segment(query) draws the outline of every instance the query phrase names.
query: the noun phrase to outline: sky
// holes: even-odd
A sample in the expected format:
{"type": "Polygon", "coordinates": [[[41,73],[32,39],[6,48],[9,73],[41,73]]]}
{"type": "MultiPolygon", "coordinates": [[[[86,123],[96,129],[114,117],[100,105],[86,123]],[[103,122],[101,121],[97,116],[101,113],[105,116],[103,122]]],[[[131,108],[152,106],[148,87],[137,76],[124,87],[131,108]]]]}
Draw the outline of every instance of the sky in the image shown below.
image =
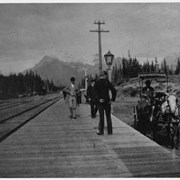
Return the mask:
{"type": "Polygon", "coordinates": [[[28,68],[32,67],[37,63],[46,55],[56,57],[64,61],[78,61],[86,63],[92,63],[98,52],[98,33],[90,32],[90,30],[97,30],[97,24],[94,24],[94,21],[105,21],[105,24],[101,26],[103,30],[109,30],[110,32],[101,34],[102,38],[102,55],[106,54],[109,50],[117,57],[127,56],[129,49],[132,57],[136,57],[140,60],[144,60],[156,57],[161,59],[170,54],[176,52],[180,52],[180,3],[123,3],[40,3],[36,4],[26,3],[21,4],[17,3],[0,4],[0,71],[6,74],[12,72],[20,72],[28,68]]]}

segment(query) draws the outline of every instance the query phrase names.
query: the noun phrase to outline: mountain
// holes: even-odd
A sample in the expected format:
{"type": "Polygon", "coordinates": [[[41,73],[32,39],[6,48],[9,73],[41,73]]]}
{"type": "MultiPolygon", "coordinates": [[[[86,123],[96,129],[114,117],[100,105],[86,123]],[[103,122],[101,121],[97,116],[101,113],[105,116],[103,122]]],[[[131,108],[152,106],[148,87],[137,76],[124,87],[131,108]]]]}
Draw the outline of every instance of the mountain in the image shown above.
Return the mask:
{"type": "Polygon", "coordinates": [[[84,70],[82,67],[82,62],[81,64],[69,63],[62,61],[61,62],[58,58],[49,56],[45,56],[33,67],[30,69],[25,70],[25,72],[31,70],[35,72],[37,72],[37,74],[41,76],[42,80],[43,79],[53,80],[54,84],[58,86],[61,85],[68,85],[70,81],[70,79],[73,75],[77,80],[77,83],[80,82],[81,78],[84,77],[84,70]]]}
{"type": "MultiPolygon", "coordinates": [[[[31,68],[24,71],[23,73],[25,73],[30,70],[36,73],[41,76],[42,79],[47,80],[53,80],[54,84],[58,86],[61,85],[68,85],[70,81],[70,79],[73,75],[77,80],[77,82],[78,84],[85,75],[85,65],[87,69],[87,75],[91,74],[94,78],[96,73],[97,75],[99,71],[99,61],[97,58],[97,62],[93,65],[83,63],[79,62],[65,62],[61,60],[60,60],[56,57],[48,56],[44,56],[35,66],[31,68]]],[[[122,62],[122,59],[120,58],[115,58],[114,61],[113,66],[116,62],[118,64],[122,62]]],[[[108,68],[104,60],[103,63],[103,70],[105,70],[108,68]]]]}

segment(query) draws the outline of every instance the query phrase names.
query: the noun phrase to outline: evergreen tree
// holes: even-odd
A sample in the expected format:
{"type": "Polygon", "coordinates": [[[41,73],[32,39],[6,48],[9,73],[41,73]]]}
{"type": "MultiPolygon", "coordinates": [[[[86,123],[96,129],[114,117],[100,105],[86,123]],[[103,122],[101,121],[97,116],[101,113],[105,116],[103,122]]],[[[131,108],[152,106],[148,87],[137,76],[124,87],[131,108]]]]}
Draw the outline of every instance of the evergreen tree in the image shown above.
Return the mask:
{"type": "Polygon", "coordinates": [[[155,66],[153,60],[151,63],[151,69],[150,67],[151,71],[151,72],[155,72],[155,66]]]}
{"type": "Polygon", "coordinates": [[[167,74],[167,66],[166,59],[163,60],[164,66],[164,73],[167,74]]]}
{"type": "Polygon", "coordinates": [[[175,71],[176,72],[174,73],[178,75],[180,72],[180,59],[178,58],[176,67],[175,71]]]}

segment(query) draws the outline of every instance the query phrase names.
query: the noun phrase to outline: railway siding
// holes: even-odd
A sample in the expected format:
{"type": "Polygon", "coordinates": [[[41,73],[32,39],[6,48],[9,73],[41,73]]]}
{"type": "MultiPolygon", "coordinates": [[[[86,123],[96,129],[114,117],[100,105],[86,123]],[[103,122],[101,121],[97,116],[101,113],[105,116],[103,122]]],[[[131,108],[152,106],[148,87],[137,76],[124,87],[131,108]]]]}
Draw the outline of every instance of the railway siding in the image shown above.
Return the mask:
{"type": "MultiPolygon", "coordinates": [[[[53,104],[58,101],[61,97],[57,96],[48,97],[50,96],[43,98],[42,98],[39,100],[34,102],[30,101],[29,104],[24,105],[24,102],[21,108],[21,106],[17,106],[16,108],[13,107],[8,109],[9,112],[13,112],[9,114],[6,112],[7,117],[4,119],[0,121],[0,142],[2,141],[17,130],[40,113],[53,104]]],[[[7,112],[7,109],[6,110],[7,112]]]]}
{"type": "Polygon", "coordinates": [[[0,123],[1,123],[13,117],[19,115],[17,114],[21,114],[36,106],[37,106],[42,103],[42,104],[49,100],[50,100],[58,95],[53,95],[51,96],[37,97],[34,99],[29,100],[20,102],[15,104],[14,104],[11,102],[3,108],[1,108],[0,113],[0,123]]]}

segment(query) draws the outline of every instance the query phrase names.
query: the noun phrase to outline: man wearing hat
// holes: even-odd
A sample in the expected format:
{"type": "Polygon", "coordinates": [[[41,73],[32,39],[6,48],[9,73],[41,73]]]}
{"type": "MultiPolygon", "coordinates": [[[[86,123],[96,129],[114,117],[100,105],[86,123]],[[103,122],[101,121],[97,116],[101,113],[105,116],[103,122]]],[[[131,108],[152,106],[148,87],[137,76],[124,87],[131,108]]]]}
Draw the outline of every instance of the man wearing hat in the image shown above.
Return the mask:
{"type": "Polygon", "coordinates": [[[142,93],[142,97],[143,97],[149,101],[151,103],[152,103],[154,95],[154,89],[155,88],[151,87],[151,81],[150,80],[146,80],[145,84],[147,85],[144,87],[143,86],[142,93]]]}
{"type": "Polygon", "coordinates": [[[94,87],[95,83],[95,79],[92,79],[90,84],[87,89],[87,94],[88,102],[90,103],[91,113],[91,117],[94,118],[96,117],[97,110],[98,110],[96,102],[95,85],[94,87]]]}
{"type": "Polygon", "coordinates": [[[73,77],[70,78],[71,83],[70,86],[66,87],[64,90],[67,94],[68,96],[67,97],[68,105],[69,103],[70,116],[71,120],[72,118],[76,119],[76,112],[77,102],[76,98],[77,94],[77,87],[75,83],[75,78],[73,77]]]}
{"type": "Polygon", "coordinates": [[[107,78],[107,73],[108,72],[104,71],[100,74],[100,78],[96,81],[95,86],[95,90],[96,94],[97,104],[99,111],[99,123],[98,130],[97,134],[99,135],[103,135],[104,133],[104,111],[106,115],[107,125],[107,132],[110,136],[113,132],[112,128],[111,111],[111,102],[114,102],[116,97],[116,90],[107,78]],[[112,94],[112,98],[110,100],[109,91],[110,90],[112,94]]]}

